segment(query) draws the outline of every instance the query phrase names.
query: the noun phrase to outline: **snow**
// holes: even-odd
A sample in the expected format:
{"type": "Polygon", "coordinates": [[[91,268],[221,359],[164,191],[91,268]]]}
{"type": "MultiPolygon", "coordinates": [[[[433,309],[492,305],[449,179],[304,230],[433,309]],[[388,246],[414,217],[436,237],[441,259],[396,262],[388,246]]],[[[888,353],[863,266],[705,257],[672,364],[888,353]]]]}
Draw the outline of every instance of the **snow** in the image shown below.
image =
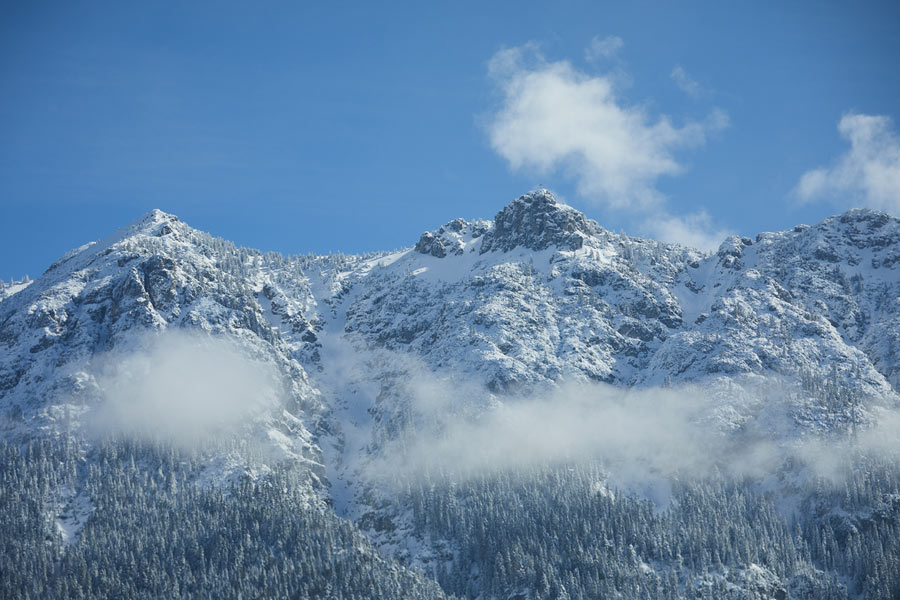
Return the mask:
{"type": "Polygon", "coordinates": [[[34,282],[31,280],[22,280],[20,281],[13,281],[9,283],[0,281],[0,301],[1,301],[23,290],[34,282]]]}
{"type": "Polygon", "coordinates": [[[79,533],[87,522],[95,507],[85,492],[77,493],[69,488],[60,489],[57,512],[53,516],[54,525],[61,538],[63,545],[69,545],[77,543],[79,533]]]}

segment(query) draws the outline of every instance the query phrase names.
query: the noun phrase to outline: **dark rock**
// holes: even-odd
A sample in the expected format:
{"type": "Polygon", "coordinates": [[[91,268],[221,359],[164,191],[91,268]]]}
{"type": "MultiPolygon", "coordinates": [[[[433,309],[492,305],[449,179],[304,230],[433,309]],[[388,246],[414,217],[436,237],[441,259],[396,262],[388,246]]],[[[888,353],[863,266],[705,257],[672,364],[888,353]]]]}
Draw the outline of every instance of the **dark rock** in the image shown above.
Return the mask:
{"type": "Polygon", "coordinates": [[[480,252],[499,251],[506,252],[518,247],[522,247],[538,251],[554,246],[565,250],[577,250],[583,246],[584,238],[594,236],[601,231],[600,226],[585,217],[582,213],[557,201],[555,197],[547,190],[539,190],[519,197],[496,215],[493,229],[485,233],[480,252]]]}

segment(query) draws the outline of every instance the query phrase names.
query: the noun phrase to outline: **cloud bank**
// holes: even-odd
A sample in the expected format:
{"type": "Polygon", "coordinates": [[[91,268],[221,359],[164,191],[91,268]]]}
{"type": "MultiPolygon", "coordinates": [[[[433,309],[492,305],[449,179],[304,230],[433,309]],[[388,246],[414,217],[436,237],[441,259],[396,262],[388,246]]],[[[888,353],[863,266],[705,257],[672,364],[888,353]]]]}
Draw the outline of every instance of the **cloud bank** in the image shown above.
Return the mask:
{"type": "Polygon", "coordinates": [[[527,396],[486,399],[487,394],[470,380],[439,377],[421,368],[408,372],[399,388],[393,388],[392,403],[408,401],[411,410],[400,420],[411,425],[380,447],[378,454],[358,471],[389,485],[404,485],[411,479],[446,477],[457,480],[503,472],[598,460],[606,469],[611,482],[632,490],[662,489],[671,478],[704,477],[716,474],[765,479],[789,464],[804,468],[808,474],[839,482],[849,466],[862,455],[900,460],[900,449],[895,442],[900,432],[900,412],[883,406],[871,405],[871,424],[821,437],[798,430],[790,415],[798,401],[796,385],[778,379],[762,378],[718,387],[692,384],[669,387],[626,389],[598,383],[568,383],[527,396]]]}
{"type": "MultiPolygon", "coordinates": [[[[610,208],[645,215],[660,215],[664,222],[675,218],[665,210],[665,198],[655,187],[660,177],[680,174],[684,168],[676,158],[677,151],[703,145],[710,134],[728,126],[728,119],[724,112],[715,109],[702,121],[688,120],[678,127],[665,115],[653,116],[644,106],[628,104],[618,96],[612,76],[585,74],[566,61],[548,62],[533,44],[499,51],[489,62],[489,73],[503,100],[488,126],[491,145],[515,170],[534,170],[542,176],[561,171],[576,182],[578,194],[588,200],[610,208]]],[[[613,38],[594,41],[588,51],[588,57],[601,56],[621,47],[613,38]]],[[[678,228],[660,226],[661,230],[679,234],[700,223],[697,218],[685,218],[678,228]]],[[[703,239],[709,232],[691,230],[688,235],[676,241],[685,243],[703,239]]]]}
{"type": "Polygon", "coordinates": [[[837,128],[841,136],[850,143],[850,148],[829,167],[820,167],[804,173],[795,189],[796,196],[804,203],[820,200],[826,200],[844,206],[863,206],[879,209],[900,216],[900,140],[894,131],[890,117],[848,113],[841,118],[837,128]]]}
{"type": "Polygon", "coordinates": [[[282,403],[284,388],[276,370],[271,364],[248,357],[227,339],[179,330],[171,330],[158,334],[148,334],[134,351],[111,353],[96,360],[92,371],[102,400],[89,426],[99,435],[115,434],[168,441],[181,445],[190,445],[211,437],[230,433],[241,424],[282,403]]]}
{"type": "Polygon", "coordinates": [[[680,469],[711,466],[711,455],[703,449],[708,438],[694,422],[703,404],[701,395],[685,390],[628,391],[602,385],[567,385],[547,395],[530,398],[511,399],[495,407],[474,414],[456,413],[449,409],[454,387],[418,384],[409,391],[419,394],[413,398],[422,422],[433,424],[430,428],[415,430],[386,448],[380,469],[408,474],[447,472],[462,475],[512,469],[597,456],[626,467],[632,477],[648,468],[670,474],[680,469]]]}

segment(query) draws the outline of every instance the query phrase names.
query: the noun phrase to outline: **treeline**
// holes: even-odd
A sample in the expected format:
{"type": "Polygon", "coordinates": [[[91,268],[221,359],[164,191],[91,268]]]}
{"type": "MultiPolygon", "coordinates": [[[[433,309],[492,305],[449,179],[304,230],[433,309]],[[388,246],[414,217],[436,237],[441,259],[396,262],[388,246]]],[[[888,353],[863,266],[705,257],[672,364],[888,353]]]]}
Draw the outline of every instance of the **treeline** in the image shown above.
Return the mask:
{"type": "Polygon", "coordinates": [[[601,464],[589,461],[455,478],[444,476],[422,479],[397,494],[395,523],[380,519],[379,527],[409,526],[411,536],[444,553],[431,554],[420,573],[379,555],[357,527],[311,499],[303,474],[283,468],[258,479],[238,478],[231,486],[204,486],[204,461],[170,448],[127,441],[107,442],[85,453],[70,440],[39,440],[22,447],[0,443],[0,598],[442,598],[449,595],[475,599],[616,598],[641,599],[887,599],[900,597],[900,472],[894,462],[859,459],[836,481],[810,479],[792,488],[782,481],[781,496],[761,492],[759,482],[716,475],[672,481],[665,506],[606,487],[606,473],[601,464]],[[63,537],[57,523],[80,512],[86,523],[63,537]]]}
{"type": "Polygon", "coordinates": [[[761,492],[758,481],[735,481],[721,475],[672,483],[670,504],[661,511],[650,501],[603,488],[604,475],[598,464],[583,463],[486,475],[461,482],[438,478],[407,490],[399,505],[411,507],[414,533],[423,539],[446,540],[455,549],[447,561],[433,561],[428,569],[445,591],[469,598],[692,598],[802,598],[822,600],[856,597],[887,600],[900,597],[900,478],[896,464],[866,461],[846,473],[845,485],[812,480],[808,488],[793,490],[803,502],[776,510],[777,497],[761,492]]]}
{"type": "Polygon", "coordinates": [[[0,597],[7,599],[82,598],[359,598],[436,599],[445,597],[436,584],[378,555],[366,538],[352,525],[293,491],[304,487],[285,470],[256,481],[246,478],[226,489],[196,485],[202,471],[199,463],[171,450],[129,443],[107,443],[84,457],[71,442],[43,440],[22,448],[0,443],[0,597]],[[65,543],[56,528],[61,491],[80,494],[89,502],[90,516],[75,540],[65,543]]]}
{"type": "Polygon", "coordinates": [[[839,485],[830,485],[826,482],[818,482],[814,490],[807,495],[801,506],[803,540],[816,564],[822,568],[839,573],[865,598],[880,599],[900,599],[900,467],[894,463],[870,459],[855,463],[842,475],[844,479],[839,485]]]}

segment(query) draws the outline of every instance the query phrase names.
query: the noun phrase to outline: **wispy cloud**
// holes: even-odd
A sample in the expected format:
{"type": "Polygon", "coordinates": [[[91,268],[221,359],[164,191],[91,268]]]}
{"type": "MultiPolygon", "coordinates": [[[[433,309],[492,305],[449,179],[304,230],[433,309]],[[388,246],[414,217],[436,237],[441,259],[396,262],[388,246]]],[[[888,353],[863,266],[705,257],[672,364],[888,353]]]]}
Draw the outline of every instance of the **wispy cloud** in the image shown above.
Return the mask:
{"type": "Polygon", "coordinates": [[[849,113],[841,118],[837,129],[842,137],[850,143],[850,148],[836,160],[832,166],[817,168],[804,173],[794,191],[797,197],[804,203],[819,200],[827,200],[839,205],[849,206],[860,205],[900,214],[900,140],[894,131],[890,117],[849,113]]]}
{"type": "Polygon", "coordinates": [[[718,227],[705,209],[697,212],[681,216],[675,216],[663,212],[645,219],[644,226],[657,239],[664,242],[678,243],[691,247],[709,251],[716,250],[723,240],[734,232],[726,228],[718,227]]]}
{"type": "Polygon", "coordinates": [[[596,35],[585,50],[585,59],[589,62],[595,62],[605,58],[611,58],[617,54],[620,49],[624,46],[623,40],[617,36],[609,36],[602,38],[596,35]]]}
{"type": "Polygon", "coordinates": [[[695,98],[700,97],[704,91],[700,84],[689,75],[684,68],[679,65],[677,65],[673,70],[670,75],[672,79],[680,89],[688,95],[695,98]]]}
{"type": "MultiPolygon", "coordinates": [[[[646,214],[664,209],[665,199],[656,186],[659,177],[676,175],[684,170],[676,157],[677,150],[703,145],[709,135],[728,126],[728,117],[722,110],[713,110],[703,121],[688,120],[678,127],[666,115],[653,115],[643,106],[629,104],[618,96],[613,76],[585,74],[566,61],[548,62],[533,43],[525,46],[500,51],[490,60],[489,73],[502,95],[502,104],[487,126],[492,146],[515,169],[530,169],[545,177],[559,171],[576,181],[578,194],[587,200],[614,209],[646,214]]],[[[699,223],[699,219],[687,217],[685,223],[699,223]]],[[[691,244],[692,237],[678,241],[691,244]]]]}

